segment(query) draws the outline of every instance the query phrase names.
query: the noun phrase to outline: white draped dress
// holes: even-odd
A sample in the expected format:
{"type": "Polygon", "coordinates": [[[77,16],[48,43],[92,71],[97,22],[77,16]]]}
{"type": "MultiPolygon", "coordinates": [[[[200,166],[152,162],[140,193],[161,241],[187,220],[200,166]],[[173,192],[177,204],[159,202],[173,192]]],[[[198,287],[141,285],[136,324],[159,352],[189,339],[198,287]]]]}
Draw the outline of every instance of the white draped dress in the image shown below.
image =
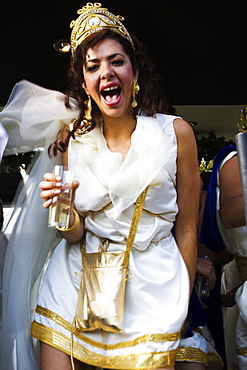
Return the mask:
{"type": "MultiPolygon", "coordinates": [[[[27,262],[26,268],[32,270],[31,277],[32,283],[25,281],[26,285],[25,292],[31,295],[31,302],[24,302],[24,309],[18,302],[18,307],[31,325],[31,335],[35,338],[51,345],[67,354],[71,354],[71,344],[73,339],[73,356],[83,362],[100,367],[116,369],[142,369],[167,367],[174,366],[177,347],[179,343],[180,331],[186,317],[189,298],[189,278],[187,269],[171,231],[178,211],[176,189],[176,168],[177,146],[173,123],[175,116],[157,114],[156,118],[138,116],[137,125],[131,139],[131,146],[124,161],[120,153],[113,153],[108,148],[100,125],[87,134],[71,139],[68,151],[69,157],[69,167],[74,170],[76,179],[80,182],[75,201],[77,210],[85,219],[87,234],[86,247],[88,252],[97,251],[101,238],[110,239],[109,251],[124,251],[135,202],[139,194],[148,186],[148,191],[130,258],[129,268],[131,277],[127,282],[123,329],[121,333],[111,333],[98,330],[94,332],[74,332],[71,337],[72,324],[76,311],[80,281],[79,274],[82,268],[80,247],[79,243],[71,245],[64,240],[57,244],[55,232],[47,228],[43,209],[42,226],[39,222],[39,213],[42,207],[33,216],[37,215],[27,236],[34,244],[27,248],[28,238],[22,247],[28,261],[28,253],[32,254],[37,247],[40,251],[33,261],[39,268],[34,272],[31,262],[27,262]],[[42,235],[35,240],[30,234],[35,233],[35,227],[43,230],[42,235]]],[[[28,337],[28,330],[22,330],[21,335],[26,340],[22,343],[16,330],[24,324],[12,323],[7,311],[11,300],[7,297],[5,305],[6,322],[12,327],[11,336],[8,340],[11,350],[7,344],[4,348],[2,364],[7,364],[10,355],[13,360],[5,369],[22,369],[15,363],[24,359],[27,363],[25,370],[37,369],[38,360],[34,358],[28,337]]],[[[6,263],[18,270],[19,266],[10,251],[6,263]]],[[[12,287],[16,293],[21,282],[16,272],[12,287]]],[[[12,246],[19,237],[20,229],[13,234],[12,246]]],[[[36,173],[45,164],[37,163],[36,173]]],[[[32,184],[32,190],[37,198],[37,191],[32,184]]],[[[6,287],[11,289],[8,276],[6,287]]],[[[70,113],[65,112],[67,123],[70,113]]],[[[4,334],[8,332],[6,323],[4,334]]],[[[6,277],[9,271],[6,267],[6,277]]]]}

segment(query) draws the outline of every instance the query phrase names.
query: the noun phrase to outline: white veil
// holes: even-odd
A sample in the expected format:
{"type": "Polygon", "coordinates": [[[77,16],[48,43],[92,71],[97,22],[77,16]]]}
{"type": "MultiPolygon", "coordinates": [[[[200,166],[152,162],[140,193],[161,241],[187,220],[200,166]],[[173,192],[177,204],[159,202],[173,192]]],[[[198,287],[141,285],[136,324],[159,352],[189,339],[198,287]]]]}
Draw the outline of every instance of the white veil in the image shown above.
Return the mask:
{"type": "Polygon", "coordinates": [[[47,148],[55,139],[58,131],[73,118],[78,117],[78,110],[75,104],[72,110],[64,107],[63,94],[42,88],[26,81],[22,81],[15,86],[8,103],[0,115],[0,120],[9,135],[9,140],[5,154],[19,153],[32,150],[39,147],[43,148],[32,166],[27,182],[18,190],[11,222],[15,221],[14,228],[10,236],[4,265],[3,288],[3,319],[1,349],[0,368],[6,370],[39,370],[39,365],[30,334],[30,326],[36,305],[37,296],[45,265],[50,253],[58,243],[60,239],[55,230],[47,228],[47,210],[42,207],[42,200],[40,196],[39,182],[43,179],[43,174],[51,170],[54,164],[61,163],[61,154],[51,160],[47,153],[47,148]]]}

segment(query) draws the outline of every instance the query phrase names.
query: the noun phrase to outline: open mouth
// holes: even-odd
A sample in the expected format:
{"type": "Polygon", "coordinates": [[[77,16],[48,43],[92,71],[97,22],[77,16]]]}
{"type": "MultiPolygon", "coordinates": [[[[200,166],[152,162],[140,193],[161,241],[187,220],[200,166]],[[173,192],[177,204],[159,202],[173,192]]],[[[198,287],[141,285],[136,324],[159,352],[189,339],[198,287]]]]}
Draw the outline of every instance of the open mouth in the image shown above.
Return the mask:
{"type": "Polygon", "coordinates": [[[101,91],[101,94],[104,99],[108,105],[117,104],[119,101],[121,92],[121,88],[118,86],[110,86],[112,87],[107,87],[101,91]]]}

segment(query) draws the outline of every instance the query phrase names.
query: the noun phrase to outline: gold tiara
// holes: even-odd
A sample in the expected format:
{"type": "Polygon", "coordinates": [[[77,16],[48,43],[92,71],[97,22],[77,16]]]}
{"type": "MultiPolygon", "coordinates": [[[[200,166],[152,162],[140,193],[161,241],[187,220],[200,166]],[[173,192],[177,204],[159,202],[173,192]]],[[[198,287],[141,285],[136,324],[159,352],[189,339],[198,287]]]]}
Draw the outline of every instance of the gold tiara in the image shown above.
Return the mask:
{"type": "Polygon", "coordinates": [[[70,41],[70,47],[72,55],[74,55],[75,50],[81,43],[84,40],[90,35],[101,30],[108,29],[119,34],[130,42],[134,50],[134,45],[132,39],[130,35],[125,27],[122,22],[125,19],[119,15],[116,16],[109,12],[107,8],[101,8],[101,3],[88,3],[77,11],[79,17],[71,22],[70,27],[73,28],[72,31],[70,41]]]}

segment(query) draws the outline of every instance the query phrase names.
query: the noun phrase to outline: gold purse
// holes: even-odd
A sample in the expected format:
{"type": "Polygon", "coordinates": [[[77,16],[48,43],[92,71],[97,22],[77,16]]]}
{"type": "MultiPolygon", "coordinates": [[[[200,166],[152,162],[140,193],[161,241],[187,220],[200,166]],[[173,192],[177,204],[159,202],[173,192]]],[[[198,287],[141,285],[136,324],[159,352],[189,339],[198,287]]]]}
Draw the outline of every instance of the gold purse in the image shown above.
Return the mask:
{"type": "Polygon", "coordinates": [[[130,252],[133,244],[141,215],[147,189],[145,189],[137,199],[132,219],[126,246],[125,252],[107,252],[109,242],[107,239],[103,239],[99,247],[99,251],[95,253],[86,253],[84,238],[81,244],[82,260],[83,269],[81,276],[81,281],[78,298],[77,310],[75,318],[73,323],[77,330],[82,331],[93,331],[97,329],[101,329],[112,332],[121,332],[123,320],[125,291],[126,283],[128,276],[128,268],[130,252]]]}

